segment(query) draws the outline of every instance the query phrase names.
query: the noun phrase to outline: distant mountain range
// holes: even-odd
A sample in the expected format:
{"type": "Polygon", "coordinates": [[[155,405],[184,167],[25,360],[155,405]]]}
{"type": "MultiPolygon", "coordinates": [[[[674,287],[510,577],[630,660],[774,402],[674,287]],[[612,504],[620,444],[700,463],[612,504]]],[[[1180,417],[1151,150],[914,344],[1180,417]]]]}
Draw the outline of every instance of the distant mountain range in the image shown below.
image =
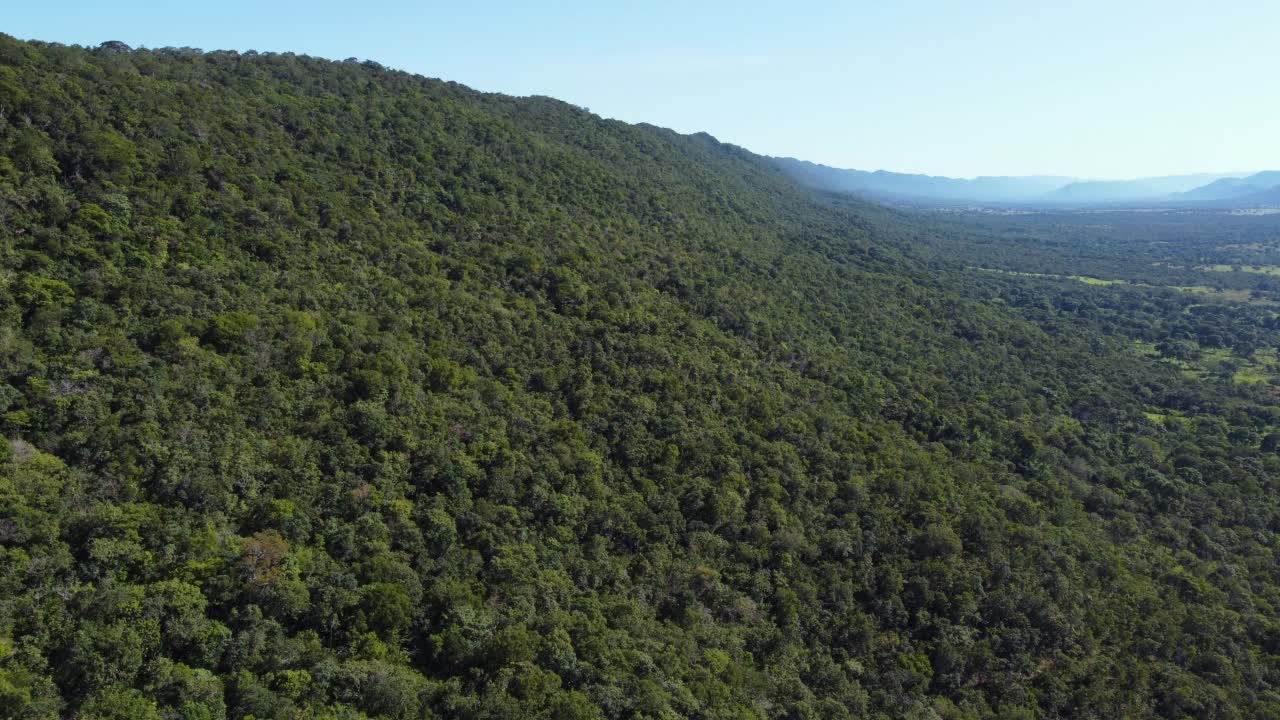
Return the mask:
{"type": "Polygon", "coordinates": [[[1060,206],[1109,204],[1180,205],[1223,207],[1280,207],[1280,171],[1254,173],[1205,173],[1111,181],[1101,181],[1059,176],[986,176],[969,179],[878,171],[841,169],[791,158],[772,158],[773,163],[801,184],[828,191],[854,193],[878,198],[940,202],[977,202],[1060,206]]]}
{"type": "Polygon", "coordinates": [[[1245,197],[1262,194],[1280,187],[1280,171],[1266,171],[1242,178],[1224,178],[1180,194],[1179,199],[1190,201],[1204,200],[1211,201],[1245,197]]]}
{"type": "Polygon", "coordinates": [[[1082,181],[1072,182],[1036,199],[1051,202],[1074,203],[1093,203],[1126,202],[1161,199],[1191,191],[1207,184],[1236,179],[1238,175],[1230,175],[1201,173],[1195,174],[1111,181],[1082,181]]]}
{"type": "Polygon", "coordinates": [[[1013,200],[1035,198],[1074,182],[1076,178],[1055,176],[1030,176],[1012,177],[990,176],[967,179],[879,171],[847,170],[789,158],[773,158],[774,162],[795,179],[806,185],[826,190],[907,197],[923,197],[960,200],[997,199],[1013,200]]]}

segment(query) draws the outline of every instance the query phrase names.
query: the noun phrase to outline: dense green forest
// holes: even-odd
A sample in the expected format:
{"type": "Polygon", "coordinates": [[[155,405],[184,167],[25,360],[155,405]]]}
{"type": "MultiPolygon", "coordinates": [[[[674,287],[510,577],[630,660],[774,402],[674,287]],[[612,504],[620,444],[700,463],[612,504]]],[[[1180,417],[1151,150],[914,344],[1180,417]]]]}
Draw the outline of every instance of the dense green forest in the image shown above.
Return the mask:
{"type": "Polygon", "coordinates": [[[1155,221],[1131,216],[1113,233],[1182,249],[1128,263],[1085,261],[1115,244],[1075,217],[990,218],[902,212],[797,188],[768,161],[709,137],[609,121],[554,99],[496,96],[363,63],[274,54],[70,47],[0,38],[0,434],[0,716],[16,718],[916,718],[1280,718],[1280,413],[1265,365],[1279,344],[1270,289],[1266,272],[1205,270],[1216,262],[1267,265],[1267,256],[1195,254],[1200,241],[1261,251],[1277,240],[1271,219],[1203,217],[1167,238],[1155,221]],[[1225,291],[1194,292],[1179,273],[1222,275],[1225,291]]]}

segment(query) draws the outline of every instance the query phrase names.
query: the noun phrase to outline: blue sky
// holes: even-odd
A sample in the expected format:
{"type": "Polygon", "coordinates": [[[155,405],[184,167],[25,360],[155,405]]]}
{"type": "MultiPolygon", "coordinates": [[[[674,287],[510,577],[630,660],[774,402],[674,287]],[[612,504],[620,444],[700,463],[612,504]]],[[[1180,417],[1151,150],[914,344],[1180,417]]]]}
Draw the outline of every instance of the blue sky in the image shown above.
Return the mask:
{"type": "Polygon", "coordinates": [[[554,96],[621,120],[650,122],[685,132],[703,131],[760,153],[793,156],[838,166],[962,176],[1036,173],[1115,178],[1190,172],[1280,168],[1280,2],[1270,0],[1200,2],[1127,0],[932,0],[736,2],[535,2],[245,1],[212,2],[15,2],[6,8],[0,30],[16,37],[88,45],[118,39],[131,45],[297,52],[339,59],[352,56],[490,91],[554,96]]]}

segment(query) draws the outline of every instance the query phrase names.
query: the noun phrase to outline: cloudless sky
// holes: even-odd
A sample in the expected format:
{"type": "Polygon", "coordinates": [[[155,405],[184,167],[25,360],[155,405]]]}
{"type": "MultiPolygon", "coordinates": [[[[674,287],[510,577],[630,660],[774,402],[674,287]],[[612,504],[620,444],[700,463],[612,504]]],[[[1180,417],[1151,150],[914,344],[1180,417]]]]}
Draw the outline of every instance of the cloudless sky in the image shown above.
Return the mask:
{"type": "Polygon", "coordinates": [[[1048,174],[1116,178],[1204,171],[1240,171],[1280,167],[1280,0],[897,0],[572,1],[249,1],[187,2],[12,0],[0,16],[0,31],[21,38],[90,46],[113,39],[137,46],[298,52],[336,59],[355,57],[493,92],[551,95],[621,120],[658,124],[684,132],[703,131],[761,154],[793,156],[837,166],[949,175],[1048,174]]]}

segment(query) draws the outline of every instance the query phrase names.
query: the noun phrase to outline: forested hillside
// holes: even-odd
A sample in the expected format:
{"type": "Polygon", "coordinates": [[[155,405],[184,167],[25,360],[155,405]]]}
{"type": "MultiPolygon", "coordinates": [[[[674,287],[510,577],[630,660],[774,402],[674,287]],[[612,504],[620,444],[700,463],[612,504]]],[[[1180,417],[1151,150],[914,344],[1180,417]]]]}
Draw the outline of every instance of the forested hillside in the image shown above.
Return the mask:
{"type": "Polygon", "coordinates": [[[819,196],[793,184],[768,161],[708,137],[607,121],[556,100],[491,95],[366,64],[281,55],[45,45],[0,37],[0,435],[0,716],[19,718],[796,718],[1280,718],[1279,413],[1265,388],[1221,386],[1140,351],[1052,286],[970,269],[930,244],[950,227],[929,218],[819,196]]]}

